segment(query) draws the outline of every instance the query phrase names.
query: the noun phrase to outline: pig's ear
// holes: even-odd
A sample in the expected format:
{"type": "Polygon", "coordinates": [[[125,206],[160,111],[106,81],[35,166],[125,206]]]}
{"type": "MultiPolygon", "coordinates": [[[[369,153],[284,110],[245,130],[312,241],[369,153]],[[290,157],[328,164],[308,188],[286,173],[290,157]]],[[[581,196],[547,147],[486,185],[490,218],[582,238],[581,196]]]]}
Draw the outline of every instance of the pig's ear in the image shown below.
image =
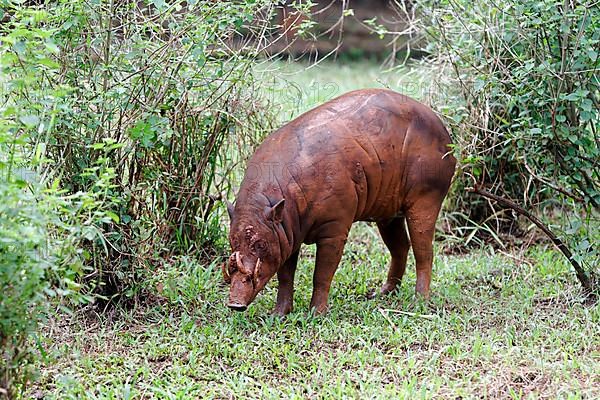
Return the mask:
{"type": "Polygon", "coordinates": [[[285,199],[282,199],[275,204],[275,205],[268,209],[267,214],[268,218],[274,222],[281,222],[282,220],[282,216],[284,207],[285,199]]]}
{"type": "Polygon", "coordinates": [[[229,216],[230,220],[233,220],[234,210],[234,205],[230,202],[226,200],[227,209],[229,216]]]}

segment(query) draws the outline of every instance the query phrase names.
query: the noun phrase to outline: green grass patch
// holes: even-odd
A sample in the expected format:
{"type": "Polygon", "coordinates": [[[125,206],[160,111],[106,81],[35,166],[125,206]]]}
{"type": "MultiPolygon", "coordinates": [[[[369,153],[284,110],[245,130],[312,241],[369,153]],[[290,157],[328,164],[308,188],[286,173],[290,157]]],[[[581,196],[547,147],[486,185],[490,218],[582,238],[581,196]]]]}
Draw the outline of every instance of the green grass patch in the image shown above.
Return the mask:
{"type": "Polygon", "coordinates": [[[389,257],[373,225],[356,225],[331,289],[329,314],[318,318],[308,312],[315,248],[306,246],[298,269],[294,312],[283,320],[270,315],[276,296],[275,279],[245,313],[234,313],[225,307],[228,290],[223,284],[217,266],[202,266],[189,259],[164,267],[148,284],[154,294],[148,306],[110,316],[53,321],[46,326],[46,345],[53,364],[42,368],[40,380],[30,393],[53,398],[287,398],[527,398],[552,397],[580,399],[600,397],[600,307],[583,305],[580,291],[568,265],[554,251],[539,246],[523,254],[506,256],[483,250],[467,256],[437,256],[434,267],[433,296],[428,304],[413,297],[415,274],[411,259],[402,287],[393,295],[368,301],[366,294],[383,283],[389,257]]]}
{"type": "Polygon", "coordinates": [[[353,90],[369,88],[388,88],[425,102],[431,99],[434,93],[431,88],[431,82],[430,75],[435,72],[426,70],[421,66],[417,70],[409,66],[387,69],[372,63],[365,62],[345,63],[325,61],[315,64],[302,63],[296,62],[273,61],[262,63],[255,67],[255,72],[263,85],[260,89],[261,94],[277,111],[278,120],[282,123],[286,122],[302,113],[338,96],[353,90]]]}

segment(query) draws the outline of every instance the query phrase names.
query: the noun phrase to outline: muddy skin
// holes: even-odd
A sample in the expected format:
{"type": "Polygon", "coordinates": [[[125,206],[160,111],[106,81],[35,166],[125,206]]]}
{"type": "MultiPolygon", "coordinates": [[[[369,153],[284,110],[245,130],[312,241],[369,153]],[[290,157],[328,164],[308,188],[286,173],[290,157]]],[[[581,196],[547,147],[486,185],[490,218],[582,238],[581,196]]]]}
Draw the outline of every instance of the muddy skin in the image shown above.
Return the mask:
{"type": "Polygon", "coordinates": [[[417,273],[416,292],[425,297],[429,296],[433,255],[432,248],[435,223],[455,170],[456,161],[450,152],[451,139],[443,124],[430,108],[391,90],[370,89],[350,92],[326,103],[300,116],[268,136],[255,152],[250,160],[234,206],[229,203],[231,256],[223,268],[224,279],[230,284],[229,307],[242,312],[276,273],[280,284],[274,313],[284,315],[293,310],[293,284],[300,245],[316,243],[317,249],[311,305],[317,314],[325,312],[331,282],[340,260],[350,227],[354,221],[375,221],[392,257],[387,278],[381,289],[383,295],[392,292],[401,281],[405,270],[408,251],[411,244],[415,256],[417,273]]]}

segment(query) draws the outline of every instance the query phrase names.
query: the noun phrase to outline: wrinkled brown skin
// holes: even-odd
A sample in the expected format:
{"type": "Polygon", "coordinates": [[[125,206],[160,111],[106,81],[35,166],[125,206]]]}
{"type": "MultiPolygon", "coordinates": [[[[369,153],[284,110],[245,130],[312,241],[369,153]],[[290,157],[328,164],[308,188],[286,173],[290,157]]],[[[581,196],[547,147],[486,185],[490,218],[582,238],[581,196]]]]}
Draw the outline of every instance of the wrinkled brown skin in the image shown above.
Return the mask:
{"type": "Polygon", "coordinates": [[[350,227],[354,221],[375,221],[392,257],[387,279],[380,291],[384,294],[393,291],[400,282],[405,270],[408,251],[412,242],[417,274],[416,293],[429,297],[433,255],[432,248],[435,223],[455,170],[456,159],[450,154],[451,139],[443,124],[430,108],[391,90],[370,89],[350,92],[305,113],[268,136],[250,160],[234,206],[228,206],[231,220],[230,238],[233,254],[223,270],[226,281],[231,282],[229,308],[243,311],[264,287],[271,277],[277,273],[279,284],[275,314],[284,315],[292,311],[294,274],[301,244],[317,244],[317,249],[311,306],[318,313],[325,313],[331,282],[340,260],[350,227]]]}

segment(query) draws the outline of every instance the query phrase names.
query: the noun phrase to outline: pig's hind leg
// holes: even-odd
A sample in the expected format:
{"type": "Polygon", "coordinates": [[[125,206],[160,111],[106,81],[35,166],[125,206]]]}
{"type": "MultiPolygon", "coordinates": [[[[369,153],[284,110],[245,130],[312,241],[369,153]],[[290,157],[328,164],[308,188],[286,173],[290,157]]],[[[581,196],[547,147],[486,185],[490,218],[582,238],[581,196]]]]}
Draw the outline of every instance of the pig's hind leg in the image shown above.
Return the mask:
{"type": "Polygon", "coordinates": [[[431,191],[420,196],[406,212],[408,228],[413,251],[415,257],[417,278],[416,283],[416,293],[421,295],[426,298],[429,297],[433,258],[433,241],[435,230],[435,225],[441,206],[444,196],[436,191],[431,191]]]}
{"type": "Polygon", "coordinates": [[[403,216],[389,220],[378,222],[377,225],[382,238],[385,244],[389,250],[391,255],[391,259],[386,282],[382,286],[380,293],[384,295],[393,292],[396,288],[398,284],[400,284],[406,268],[407,258],[408,252],[410,247],[410,243],[405,226],[405,219],[403,216]]]}

